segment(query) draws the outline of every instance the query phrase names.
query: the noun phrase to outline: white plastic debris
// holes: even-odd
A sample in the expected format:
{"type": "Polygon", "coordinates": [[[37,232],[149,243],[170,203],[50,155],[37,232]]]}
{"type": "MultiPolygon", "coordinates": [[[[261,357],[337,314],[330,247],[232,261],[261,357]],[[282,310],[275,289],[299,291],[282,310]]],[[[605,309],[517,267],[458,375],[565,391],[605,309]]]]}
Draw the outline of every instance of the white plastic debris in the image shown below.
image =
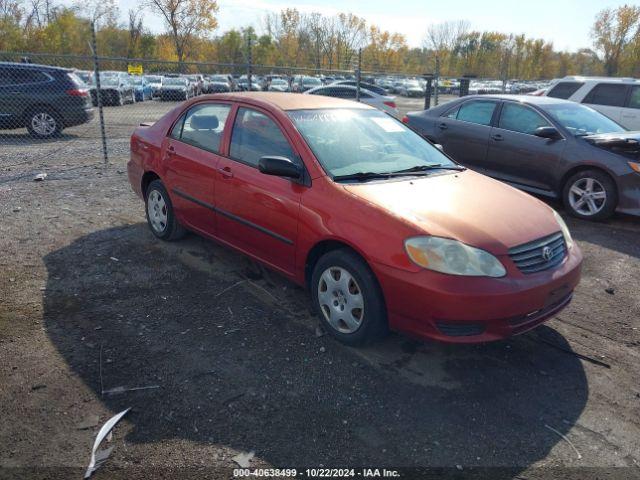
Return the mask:
{"type": "Polygon", "coordinates": [[[89,478],[93,473],[96,470],[103,464],[110,455],[113,447],[98,451],[98,448],[102,442],[111,432],[111,431],[120,420],[129,412],[130,408],[128,408],[114,416],[105,423],[100,430],[97,435],[93,445],[90,461],[84,476],[85,479],[89,478]]]}
{"type": "Polygon", "coordinates": [[[249,468],[251,460],[255,457],[255,451],[251,451],[247,453],[246,452],[242,452],[235,456],[230,459],[235,462],[240,468],[249,468]]]}
{"type": "Polygon", "coordinates": [[[36,181],[42,181],[47,177],[47,173],[40,173],[36,175],[33,180],[36,181]]]}

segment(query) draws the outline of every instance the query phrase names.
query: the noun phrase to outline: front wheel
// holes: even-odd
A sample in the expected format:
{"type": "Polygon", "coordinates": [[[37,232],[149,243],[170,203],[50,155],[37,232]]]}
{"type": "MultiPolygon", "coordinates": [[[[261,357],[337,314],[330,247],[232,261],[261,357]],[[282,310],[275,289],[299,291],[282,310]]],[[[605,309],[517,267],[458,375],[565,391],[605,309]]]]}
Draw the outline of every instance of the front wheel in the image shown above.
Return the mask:
{"type": "Polygon", "coordinates": [[[160,239],[167,241],[177,240],[184,236],[185,230],[179,223],[175,216],[170,198],[163,184],[160,180],[154,180],[147,188],[145,198],[146,216],[148,224],[153,234],[160,239]]]}
{"type": "Polygon", "coordinates": [[[350,250],[341,249],[328,252],[319,259],[314,268],[311,281],[311,293],[315,308],[326,330],[342,343],[355,346],[370,343],[384,336],[388,332],[386,310],[380,287],[372,271],[362,258],[350,250]]]}
{"type": "Polygon", "coordinates": [[[596,170],[585,170],[578,173],[569,178],[564,187],[563,192],[563,201],[565,206],[571,215],[582,219],[598,221],[607,219],[612,216],[615,211],[617,204],[617,192],[615,184],[611,178],[606,173],[596,170]]]}

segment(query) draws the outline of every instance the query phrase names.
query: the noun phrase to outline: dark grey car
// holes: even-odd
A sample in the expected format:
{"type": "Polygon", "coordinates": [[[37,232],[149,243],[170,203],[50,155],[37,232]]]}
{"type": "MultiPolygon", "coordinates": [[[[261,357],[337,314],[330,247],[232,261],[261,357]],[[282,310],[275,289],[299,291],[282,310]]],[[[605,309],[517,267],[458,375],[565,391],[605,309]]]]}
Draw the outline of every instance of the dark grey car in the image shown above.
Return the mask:
{"type": "Polygon", "coordinates": [[[464,97],[425,111],[409,112],[404,122],[433,142],[442,145],[444,151],[457,161],[473,169],[533,193],[562,199],[569,212],[578,217],[594,220],[606,219],[616,211],[640,216],[640,132],[631,132],[595,110],[580,104],[554,98],[512,95],[482,96],[464,97]]]}

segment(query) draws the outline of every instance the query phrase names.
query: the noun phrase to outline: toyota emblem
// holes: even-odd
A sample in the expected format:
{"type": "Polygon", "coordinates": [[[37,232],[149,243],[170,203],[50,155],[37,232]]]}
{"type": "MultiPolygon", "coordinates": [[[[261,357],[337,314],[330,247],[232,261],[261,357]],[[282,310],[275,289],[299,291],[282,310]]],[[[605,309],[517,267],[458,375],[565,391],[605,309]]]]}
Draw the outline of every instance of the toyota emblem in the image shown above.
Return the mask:
{"type": "Polygon", "coordinates": [[[546,261],[552,260],[551,259],[553,255],[552,250],[549,246],[545,246],[542,250],[542,258],[546,261]]]}

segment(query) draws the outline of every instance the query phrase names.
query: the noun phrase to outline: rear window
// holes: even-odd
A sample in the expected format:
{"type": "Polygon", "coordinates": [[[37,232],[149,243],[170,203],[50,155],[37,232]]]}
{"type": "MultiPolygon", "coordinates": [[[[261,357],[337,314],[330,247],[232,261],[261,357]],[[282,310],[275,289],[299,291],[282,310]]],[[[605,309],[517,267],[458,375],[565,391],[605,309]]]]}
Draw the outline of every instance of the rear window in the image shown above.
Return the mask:
{"type": "Polygon", "coordinates": [[[551,90],[546,95],[550,97],[563,99],[567,99],[573,95],[578,89],[585,84],[582,82],[560,82],[551,88],[551,90]]]}
{"type": "Polygon", "coordinates": [[[15,83],[18,84],[24,84],[44,82],[49,80],[49,77],[47,75],[40,71],[28,69],[22,69],[20,68],[12,71],[12,75],[15,83]]]}
{"type": "Polygon", "coordinates": [[[628,106],[630,108],[640,109],[640,86],[634,86],[632,88],[628,106]]]}
{"type": "Polygon", "coordinates": [[[585,98],[582,103],[607,106],[623,107],[625,103],[627,94],[627,85],[621,84],[607,84],[603,83],[595,86],[585,98]]]}

